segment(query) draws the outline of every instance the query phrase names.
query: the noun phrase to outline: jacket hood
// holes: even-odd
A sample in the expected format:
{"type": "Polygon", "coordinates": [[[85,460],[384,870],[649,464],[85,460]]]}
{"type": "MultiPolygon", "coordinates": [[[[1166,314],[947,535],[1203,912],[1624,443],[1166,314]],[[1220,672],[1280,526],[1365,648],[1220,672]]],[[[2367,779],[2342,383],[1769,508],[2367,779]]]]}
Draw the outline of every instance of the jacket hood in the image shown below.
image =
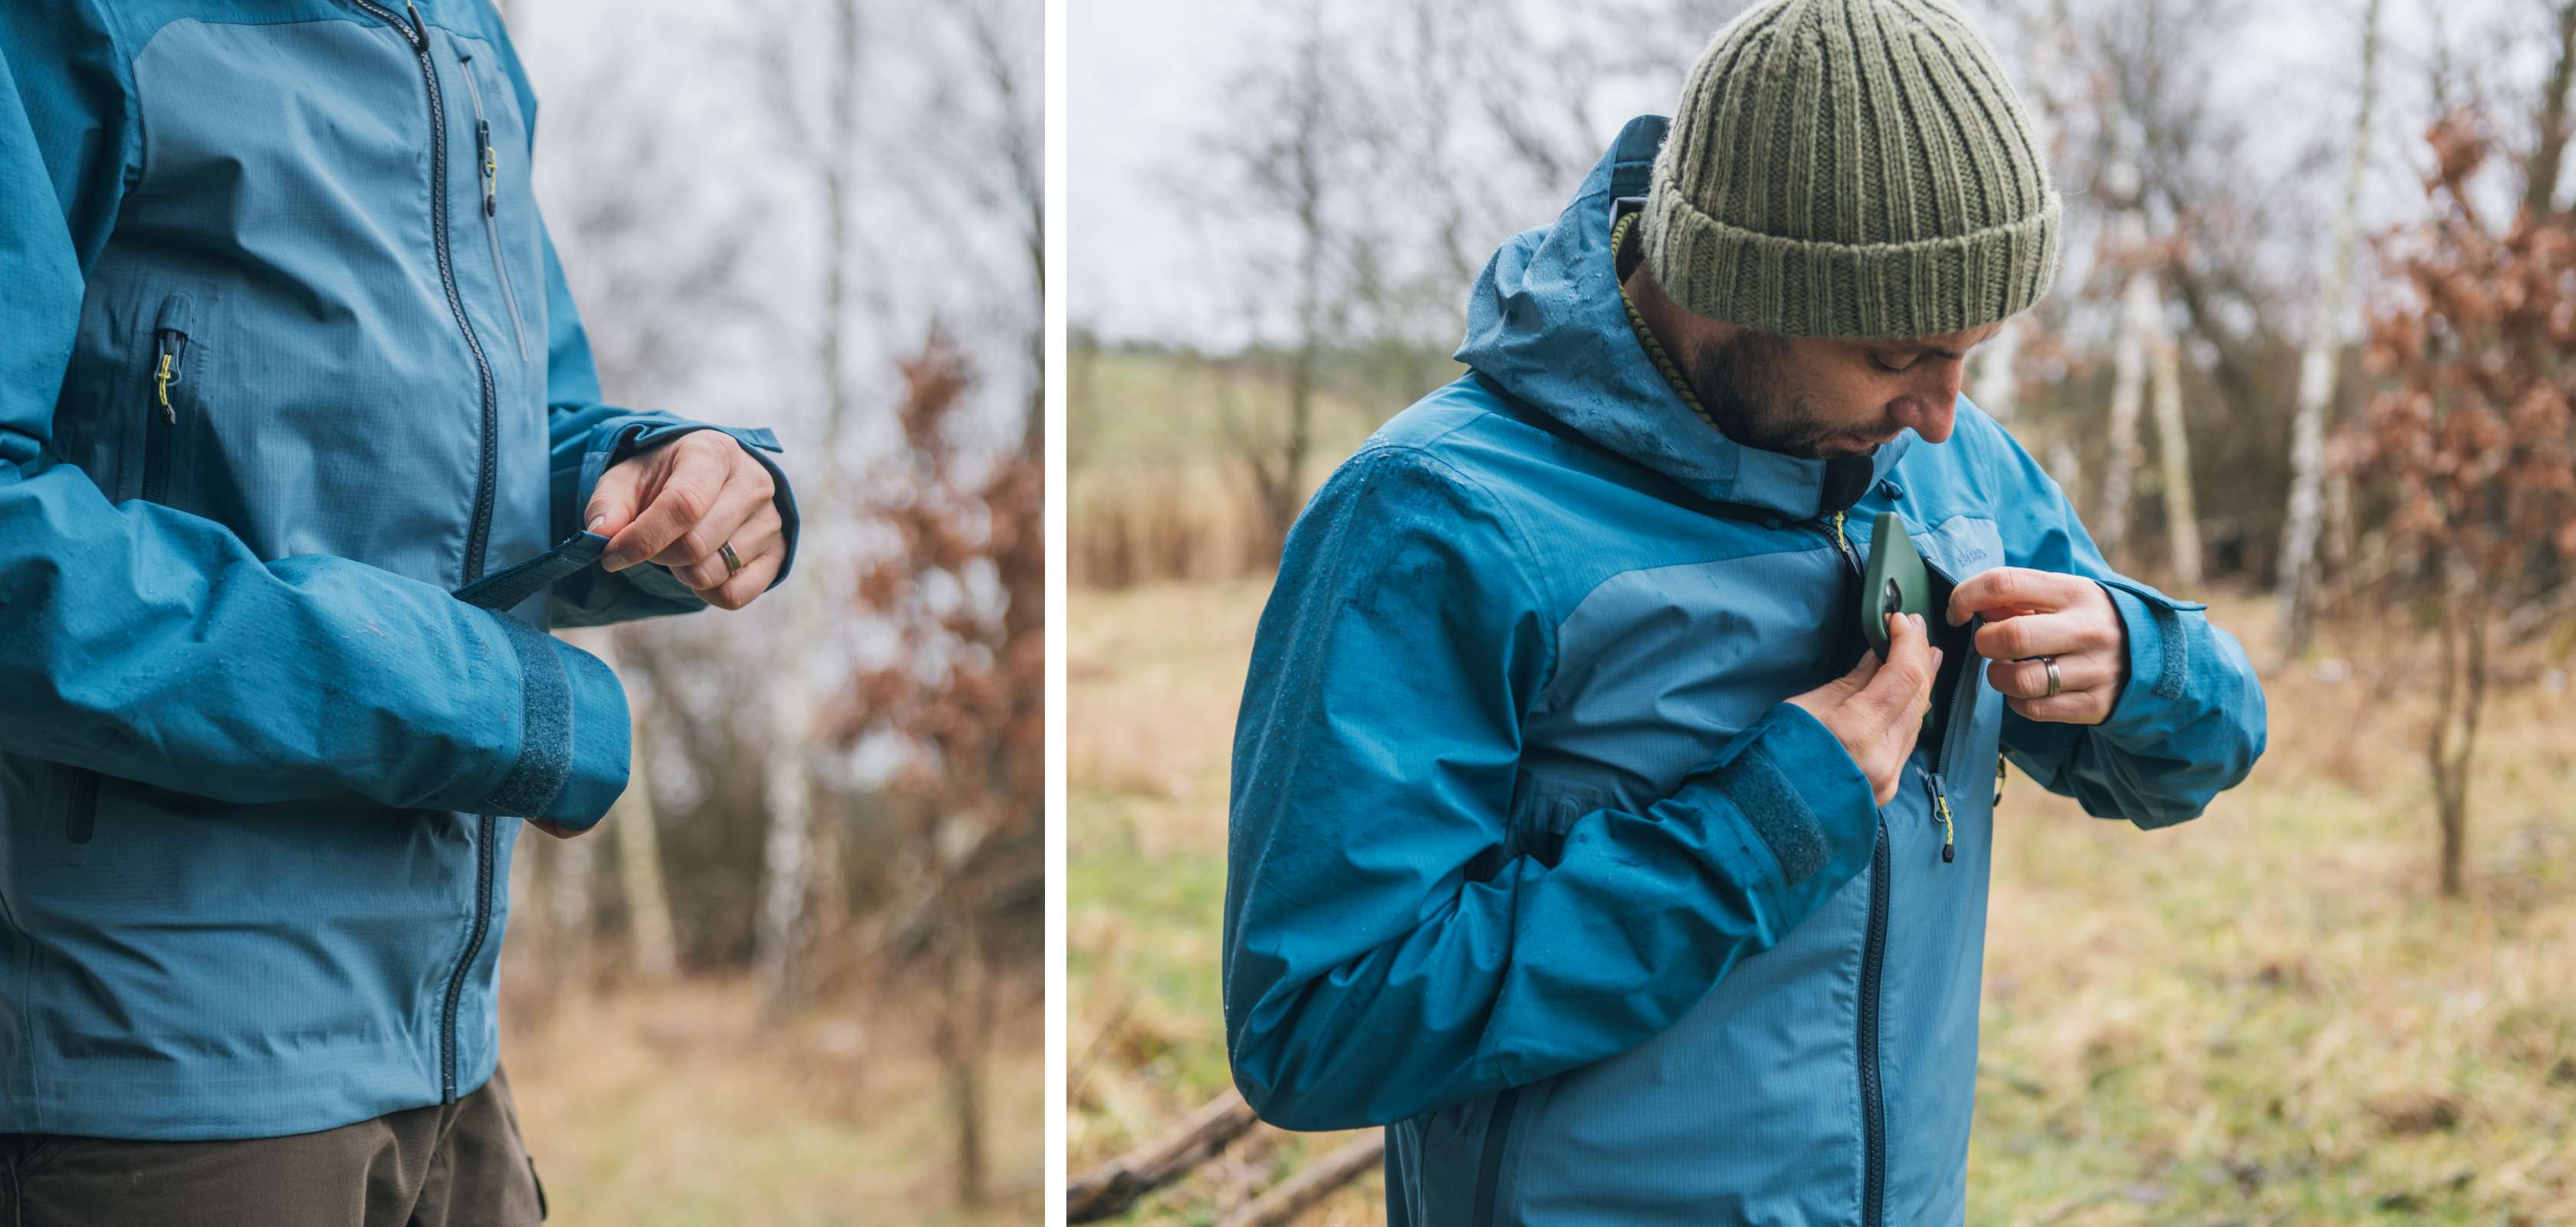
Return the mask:
{"type": "Polygon", "coordinates": [[[1519,234],[1498,249],[1471,290],[1466,338],[1454,356],[1516,398],[1615,453],[1664,475],[1705,498],[1805,518],[1845,509],[1892,469],[1918,436],[1908,428],[1867,457],[1803,458],[1740,444],[1698,418],[1670,388],[1633,333],[1620,296],[1610,236],[1617,202],[1646,194],[1652,163],[1668,129],[1665,117],[1644,115],[1628,122],[1553,225],[1519,234]]]}

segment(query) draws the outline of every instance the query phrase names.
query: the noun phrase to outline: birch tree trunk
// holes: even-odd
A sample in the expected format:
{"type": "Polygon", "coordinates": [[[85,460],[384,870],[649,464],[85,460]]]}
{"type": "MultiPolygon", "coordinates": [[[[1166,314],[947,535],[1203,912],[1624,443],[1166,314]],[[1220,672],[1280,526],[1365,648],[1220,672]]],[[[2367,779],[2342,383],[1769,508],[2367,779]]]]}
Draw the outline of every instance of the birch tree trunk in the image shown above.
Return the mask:
{"type": "Polygon", "coordinates": [[[2327,477],[2325,459],[2326,417],[2335,393],[2337,336],[2349,283],[2356,237],[2358,200],[2367,157],[2379,40],[2381,0],[2369,0],[2365,15],[2360,104],[2345,169],[2344,191],[2322,277],[2322,295],[2302,359],[2292,443],[2293,476],[2279,564],[2281,660],[2296,660],[2306,653],[2313,639],[2316,590],[2320,577],[2317,554],[2327,477]]]}
{"type": "MultiPolygon", "coordinates": [[[[2021,30],[2028,51],[2024,95],[2033,142],[2042,155],[2054,165],[2057,125],[2047,89],[2061,70],[2063,57],[2059,32],[2067,28],[2063,2],[2047,5],[2046,20],[2026,8],[2020,10],[2021,30]]],[[[1976,403],[1989,417],[2009,428],[2018,413],[2018,363],[2025,334],[2036,326],[2029,311],[2008,318],[1988,345],[1978,374],[1976,403]]]]}
{"type": "Polygon", "coordinates": [[[2188,441],[2181,404],[2179,346],[2171,330],[2165,326],[2160,309],[2152,317],[2157,327],[2152,341],[2157,429],[2168,537],[2176,579],[2185,585],[2197,585],[2201,578],[2201,547],[2191,475],[2188,441]]]}
{"type": "Polygon", "coordinates": [[[592,879],[595,863],[595,845],[589,835],[553,841],[548,900],[553,941],[549,943],[551,990],[586,987],[590,968],[593,907],[592,879]]]}
{"type": "MultiPolygon", "coordinates": [[[[620,893],[624,902],[633,970],[646,981],[668,980],[677,969],[666,883],[662,871],[651,782],[653,695],[627,685],[633,765],[628,785],[599,825],[599,832],[571,842],[584,844],[603,836],[612,840],[617,850],[620,893]]],[[[619,631],[599,628],[565,631],[561,636],[587,651],[624,677],[619,631]]],[[[563,894],[573,888],[557,882],[558,916],[588,917],[592,849],[585,847],[580,856],[581,898],[563,894]]],[[[562,934],[576,951],[588,951],[587,924],[580,935],[562,934]]],[[[559,868],[571,864],[558,857],[559,868]]]]}
{"type": "MultiPolygon", "coordinates": [[[[807,1001],[807,901],[813,860],[810,836],[814,811],[810,746],[815,706],[807,668],[787,668],[772,679],[771,737],[765,764],[764,794],[768,810],[761,907],[755,930],[754,964],[765,1022],[776,1023],[807,1001]]],[[[792,586],[793,644],[812,644],[820,628],[820,584],[809,582],[792,586]]],[[[809,519],[803,531],[810,534],[816,526],[809,519]]]]}
{"type": "MultiPolygon", "coordinates": [[[[628,788],[611,811],[611,831],[618,854],[621,892],[625,905],[632,970],[645,982],[661,982],[671,979],[677,972],[676,945],[658,836],[658,813],[651,784],[657,696],[648,691],[640,695],[630,688],[629,697],[633,768],[628,788]]],[[[619,633],[603,633],[597,653],[614,669],[618,666],[619,633]]]]}
{"type": "MultiPolygon", "coordinates": [[[[825,213],[825,268],[817,358],[827,414],[816,479],[799,488],[801,581],[789,585],[792,650],[807,654],[826,640],[827,600],[837,571],[838,461],[849,400],[845,362],[852,297],[848,277],[854,248],[849,226],[850,190],[858,156],[860,25],[857,0],[836,0],[828,10],[832,40],[826,61],[826,111],[820,127],[808,125],[791,95],[783,117],[798,134],[810,134],[804,151],[816,174],[825,213]]],[[[811,986],[806,963],[811,924],[808,905],[818,859],[815,846],[814,728],[819,705],[814,662],[804,659],[779,670],[770,681],[772,733],[764,768],[769,827],[764,844],[764,880],[754,939],[754,962],[765,1021],[775,1023],[805,1003],[811,986]]],[[[811,63],[794,45],[795,29],[772,32],[788,42],[772,48],[781,65],[811,63]]]]}
{"type": "Polygon", "coordinates": [[[2081,506],[2082,477],[2080,455],[2072,443],[2061,435],[2049,444],[2046,468],[2052,479],[2056,481],[2071,503],[2081,506]]]}
{"type": "MultiPolygon", "coordinates": [[[[2126,563],[2130,507],[2133,497],[2132,475],[2140,463],[2139,421],[2148,373],[2148,348],[2156,327],[2157,301],[2152,277],[2142,268],[2129,273],[2123,295],[2122,327],[2115,351],[2115,376],[2099,513],[2093,531],[2102,554],[2116,567],[2126,563]]],[[[2136,259],[2144,246],[2144,222],[2133,213],[2121,219],[2121,249],[2136,259]]]]}
{"type": "Polygon", "coordinates": [[[1992,419],[2009,428],[2017,412],[2017,366],[2023,332],[2029,325],[2028,313],[2024,312],[2007,319],[1994,338],[1985,348],[1985,359],[1978,374],[1976,403],[1992,419]]]}

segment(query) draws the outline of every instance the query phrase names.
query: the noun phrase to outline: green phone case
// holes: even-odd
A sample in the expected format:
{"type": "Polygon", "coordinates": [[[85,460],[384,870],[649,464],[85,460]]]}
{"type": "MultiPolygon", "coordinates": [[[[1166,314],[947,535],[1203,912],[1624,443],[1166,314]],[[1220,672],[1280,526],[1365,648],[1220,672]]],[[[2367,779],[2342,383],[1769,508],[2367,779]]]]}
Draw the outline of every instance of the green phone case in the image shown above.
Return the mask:
{"type": "Polygon", "coordinates": [[[1864,636],[1883,661],[1891,648],[1884,616],[1895,611],[1929,617],[1929,575],[1900,516],[1893,511],[1878,513],[1873,522],[1871,551],[1865,572],[1860,614],[1864,636]]]}

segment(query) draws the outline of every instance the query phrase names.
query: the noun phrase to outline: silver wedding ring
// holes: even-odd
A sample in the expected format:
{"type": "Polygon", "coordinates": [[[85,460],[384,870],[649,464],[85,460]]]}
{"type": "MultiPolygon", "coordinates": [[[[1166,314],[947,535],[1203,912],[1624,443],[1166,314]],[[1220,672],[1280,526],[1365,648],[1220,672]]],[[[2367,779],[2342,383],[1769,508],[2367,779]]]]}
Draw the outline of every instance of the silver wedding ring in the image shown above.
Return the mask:
{"type": "Polygon", "coordinates": [[[2058,666],[2053,656],[2043,656],[2040,658],[2044,663],[2048,680],[2046,697],[2054,697],[2060,693],[2062,681],[2058,666]]]}
{"type": "MultiPolygon", "coordinates": [[[[742,569],[744,564],[728,541],[719,545],[718,552],[726,566],[729,577],[742,569]]],[[[2054,693],[2054,665],[2051,669],[2052,683],[2052,693],[2054,693]]]]}

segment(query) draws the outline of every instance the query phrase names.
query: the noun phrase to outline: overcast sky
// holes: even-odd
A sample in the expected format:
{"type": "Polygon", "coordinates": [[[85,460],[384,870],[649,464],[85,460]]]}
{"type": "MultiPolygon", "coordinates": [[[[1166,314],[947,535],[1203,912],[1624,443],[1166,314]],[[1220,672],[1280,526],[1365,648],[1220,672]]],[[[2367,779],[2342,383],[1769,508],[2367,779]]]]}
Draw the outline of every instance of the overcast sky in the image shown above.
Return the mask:
{"type": "MultiPolygon", "coordinates": [[[[1227,266],[1225,239],[1171,190],[1201,138],[1225,112],[1221,84],[1261,48],[1267,30],[1258,5],[1182,0],[1079,0],[1068,5],[1068,197],[1072,246],[1066,267],[1072,320],[1107,337],[1186,341],[1223,348],[1242,343],[1235,304],[1221,289],[1227,266]]],[[[2280,115],[2280,124],[2265,128],[2282,160],[2322,132],[2348,132],[2357,70],[2360,0],[2266,0],[2249,11],[2235,57],[2216,77],[2237,104],[2280,115]]],[[[2527,0],[2385,0],[2383,82],[2391,86],[2377,124],[2364,214],[2374,226],[2400,219],[2422,199],[2409,159],[2420,149],[2422,81],[2434,41],[2431,14],[2440,4],[2454,44],[2481,46],[2481,58],[2505,58],[2508,77],[2537,79],[2546,39],[2502,37],[2499,28],[2540,32],[2539,6],[2527,0]]],[[[2321,242],[2337,183],[2314,184],[2321,242]]],[[[1527,225],[1552,218],[1556,202],[1531,202],[1527,225]]],[[[1998,6],[1992,0],[1970,0],[1970,10],[1989,23],[1998,6]]],[[[1680,87],[1675,80],[1641,94],[1655,98],[1680,87]]],[[[2020,71],[2017,55],[2004,49],[2007,71],[2020,71]]],[[[2002,49],[2009,32],[1989,29],[2002,49]]]]}

